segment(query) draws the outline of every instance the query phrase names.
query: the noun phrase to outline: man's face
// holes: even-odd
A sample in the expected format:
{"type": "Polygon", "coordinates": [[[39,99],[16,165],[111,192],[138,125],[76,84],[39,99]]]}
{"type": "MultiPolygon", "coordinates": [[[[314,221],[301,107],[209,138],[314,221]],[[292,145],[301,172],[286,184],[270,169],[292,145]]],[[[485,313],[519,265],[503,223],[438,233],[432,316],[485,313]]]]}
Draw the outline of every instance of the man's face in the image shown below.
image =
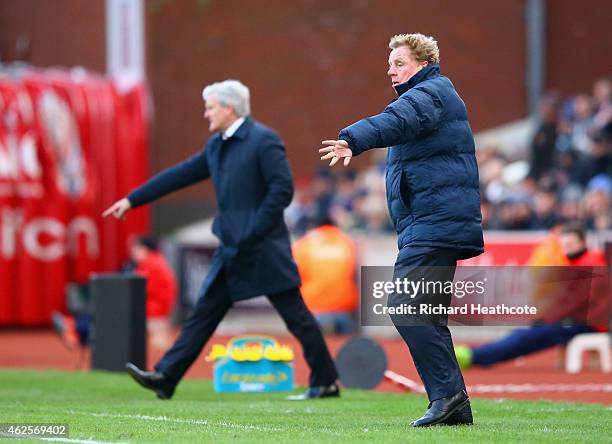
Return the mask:
{"type": "Polygon", "coordinates": [[[209,132],[224,132],[237,118],[234,109],[230,106],[222,105],[213,94],[205,102],[205,109],[204,116],[209,122],[209,132]]]}
{"type": "Polygon", "coordinates": [[[389,69],[387,73],[391,77],[393,87],[407,81],[425,66],[427,66],[427,62],[417,62],[413,57],[410,48],[407,46],[401,46],[390,51],[389,60],[389,69]]]}
{"type": "Polygon", "coordinates": [[[571,256],[580,252],[586,248],[586,245],[584,241],[582,241],[578,235],[574,233],[563,233],[560,237],[560,242],[565,255],[567,256],[571,256]]]}
{"type": "Polygon", "coordinates": [[[134,262],[138,264],[144,260],[145,260],[148,254],[148,250],[143,246],[139,244],[136,242],[132,242],[130,246],[130,254],[131,258],[134,262]]]}

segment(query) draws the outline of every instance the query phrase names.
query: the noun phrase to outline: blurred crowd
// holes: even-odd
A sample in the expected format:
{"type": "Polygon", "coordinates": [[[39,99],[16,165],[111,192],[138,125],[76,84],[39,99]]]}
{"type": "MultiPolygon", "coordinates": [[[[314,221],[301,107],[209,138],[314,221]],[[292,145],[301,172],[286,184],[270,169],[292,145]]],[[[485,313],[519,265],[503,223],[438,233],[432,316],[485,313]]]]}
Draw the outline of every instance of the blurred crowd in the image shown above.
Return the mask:
{"type": "MultiPolygon", "coordinates": [[[[546,230],[566,221],[581,221],[589,230],[602,231],[612,229],[612,79],[600,79],[594,83],[591,93],[566,98],[555,92],[547,93],[540,102],[537,126],[529,145],[529,152],[509,155],[494,146],[477,146],[477,156],[480,172],[483,224],[484,229],[503,230],[546,230]]],[[[384,171],[386,150],[374,150],[375,160],[371,166],[359,172],[348,169],[331,169],[324,167],[315,172],[311,178],[298,179],[295,198],[286,214],[288,224],[294,234],[300,235],[323,218],[330,218],[342,229],[349,232],[360,230],[371,232],[393,231],[386,207],[384,171]]]]}
{"type": "Polygon", "coordinates": [[[481,177],[483,225],[487,229],[518,230],[548,229],[562,222],[579,220],[590,230],[601,231],[612,228],[612,222],[610,201],[612,194],[612,160],[611,151],[612,129],[612,83],[608,78],[594,82],[592,95],[583,94],[565,99],[555,91],[545,95],[540,102],[537,128],[531,140],[529,159],[509,158],[493,147],[479,147],[477,154],[481,177]]]}
{"type": "Polygon", "coordinates": [[[319,224],[320,220],[331,220],[345,232],[363,231],[376,232],[394,232],[393,227],[388,215],[385,188],[385,165],[384,157],[366,169],[359,172],[351,169],[343,169],[333,170],[326,167],[317,170],[312,178],[301,178],[297,180],[295,196],[293,201],[286,211],[286,220],[291,231],[298,236],[303,234],[309,229],[319,224]]]}

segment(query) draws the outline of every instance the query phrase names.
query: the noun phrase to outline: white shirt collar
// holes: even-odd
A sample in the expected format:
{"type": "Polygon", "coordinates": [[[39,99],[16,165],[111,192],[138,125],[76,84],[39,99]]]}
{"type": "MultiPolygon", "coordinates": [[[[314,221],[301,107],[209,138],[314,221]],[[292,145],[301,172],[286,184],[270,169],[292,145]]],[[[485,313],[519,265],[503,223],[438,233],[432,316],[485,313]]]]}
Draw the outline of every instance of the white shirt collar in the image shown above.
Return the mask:
{"type": "Polygon", "coordinates": [[[241,117],[232,123],[225,131],[222,136],[223,140],[226,140],[233,136],[238,129],[243,123],[245,121],[245,117],[241,117]]]}

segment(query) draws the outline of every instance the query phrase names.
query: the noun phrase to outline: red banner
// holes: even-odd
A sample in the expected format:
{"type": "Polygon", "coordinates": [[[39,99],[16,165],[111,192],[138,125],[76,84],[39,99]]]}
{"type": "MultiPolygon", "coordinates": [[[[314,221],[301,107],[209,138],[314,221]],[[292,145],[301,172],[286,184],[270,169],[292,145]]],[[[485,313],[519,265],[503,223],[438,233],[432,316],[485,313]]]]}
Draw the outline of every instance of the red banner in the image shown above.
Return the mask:
{"type": "Polygon", "coordinates": [[[121,92],[106,78],[80,70],[30,70],[0,76],[0,326],[14,325],[29,326],[49,324],[52,311],[64,309],[66,284],[87,282],[92,272],[118,270],[127,255],[127,239],[131,234],[145,232],[149,229],[148,211],[137,211],[124,226],[113,220],[103,220],[100,215],[104,208],[146,179],[148,162],[146,102],[148,98],[146,86],[139,85],[126,92],[121,92]]]}
{"type": "Polygon", "coordinates": [[[535,247],[543,241],[549,235],[544,232],[485,232],[485,252],[477,257],[466,260],[460,261],[459,264],[465,266],[510,266],[527,265],[535,247]]]}

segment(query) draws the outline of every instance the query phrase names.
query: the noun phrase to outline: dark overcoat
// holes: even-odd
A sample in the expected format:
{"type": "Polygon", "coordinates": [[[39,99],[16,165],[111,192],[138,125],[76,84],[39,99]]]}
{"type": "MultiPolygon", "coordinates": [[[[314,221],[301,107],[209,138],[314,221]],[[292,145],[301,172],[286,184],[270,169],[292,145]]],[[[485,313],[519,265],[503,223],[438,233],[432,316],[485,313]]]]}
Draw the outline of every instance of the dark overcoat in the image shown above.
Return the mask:
{"type": "Polygon", "coordinates": [[[190,158],[163,171],[129,194],[128,199],[134,208],[184,187],[212,177],[216,195],[218,211],[213,223],[213,232],[219,239],[221,244],[214,254],[212,265],[203,285],[203,295],[220,270],[224,268],[231,299],[235,301],[262,295],[272,294],[299,287],[300,281],[298,270],[292,255],[288,231],[283,219],[283,211],[290,204],[293,194],[293,182],[283,143],[275,131],[248,117],[230,139],[223,140],[220,133],[210,138],[205,148],[190,158]]]}
{"type": "Polygon", "coordinates": [[[386,188],[389,212],[398,234],[398,246],[400,250],[408,246],[445,248],[456,250],[459,258],[473,257],[483,252],[483,235],[481,223],[479,180],[473,137],[465,105],[450,80],[439,73],[439,65],[433,64],[424,68],[406,82],[395,87],[399,97],[380,114],[363,119],[340,131],[339,138],[347,141],[355,156],[370,148],[389,147],[386,174],[386,188]]]}

